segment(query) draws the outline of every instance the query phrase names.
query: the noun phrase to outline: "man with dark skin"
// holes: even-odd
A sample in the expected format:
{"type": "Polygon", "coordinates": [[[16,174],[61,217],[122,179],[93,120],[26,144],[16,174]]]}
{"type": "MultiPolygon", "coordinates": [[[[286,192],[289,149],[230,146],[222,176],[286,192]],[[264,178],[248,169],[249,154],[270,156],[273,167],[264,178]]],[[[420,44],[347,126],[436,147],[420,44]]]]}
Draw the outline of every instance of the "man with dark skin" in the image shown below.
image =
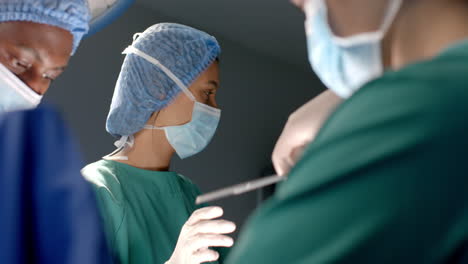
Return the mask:
{"type": "Polygon", "coordinates": [[[0,4],[0,57],[1,69],[0,106],[5,112],[0,111],[0,234],[0,262],[12,264],[29,263],[86,263],[93,264],[110,263],[93,194],[89,186],[80,175],[81,157],[69,130],[55,110],[48,106],[26,111],[18,103],[25,94],[32,94],[38,97],[46,93],[52,81],[58,77],[65,69],[71,56],[77,48],[83,36],[88,32],[90,16],[86,0],[2,0],[0,4]]]}
{"type": "Polygon", "coordinates": [[[52,81],[56,79],[65,69],[71,56],[73,44],[73,35],[67,30],[54,26],[44,24],[29,22],[16,21],[0,23],[0,62],[5,66],[38,94],[43,95],[48,89],[52,81]]]}
{"type": "MultiPolygon", "coordinates": [[[[48,89],[52,81],[58,77],[65,69],[71,56],[75,53],[83,36],[88,32],[91,14],[86,0],[67,0],[63,1],[55,0],[50,1],[28,0],[3,0],[0,4],[0,62],[3,66],[17,77],[38,96],[44,95],[48,89]]],[[[20,104],[22,98],[16,94],[0,97],[0,112],[34,108],[36,104],[26,107],[20,104]]],[[[4,93],[20,89],[16,87],[8,88],[2,87],[4,93]]]]}

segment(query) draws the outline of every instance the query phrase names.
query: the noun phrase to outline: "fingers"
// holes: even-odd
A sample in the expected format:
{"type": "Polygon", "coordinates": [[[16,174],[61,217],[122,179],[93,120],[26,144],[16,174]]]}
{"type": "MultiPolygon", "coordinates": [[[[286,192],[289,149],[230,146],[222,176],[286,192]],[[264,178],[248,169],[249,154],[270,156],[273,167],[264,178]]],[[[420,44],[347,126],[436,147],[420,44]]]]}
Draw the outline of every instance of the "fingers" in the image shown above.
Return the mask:
{"type": "Polygon", "coordinates": [[[284,130],[282,134],[279,138],[275,146],[272,156],[272,160],[276,173],[280,176],[284,176],[287,172],[289,170],[289,166],[287,162],[284,159],[285,154],[289,153],[288,152],[287,144],[284,143],[286,139],[284,135],[285,134],[284,130]]]}
{"type": "Polygon", "coordinates": [[[294,166],[301,158],[307,146],[307,144],[303,144],[303,145],[298,146],[292,149],[291,153],[289,157],[289,161],[292,166],[294,166]]]}
{"type": "Polygon", "coordinates": [[[230,247],[234,244],[234,240],[230,237],[225,235],[211,234],[198,234],[192,242],[191,241],[190,247],[192,248],[192,252],[194,252],[201,249],[211,247],[230,247]]]}
{"type": "Polygon", "coordinates": [[[201,249],[194,253],[193,256],[194,262],[198,264],[198,263],[202,263],[211,262],[215,261],[219,259],[219,253],[213,250],[209,249],[201,249]]]}
{"type": "Polygon", "coordinates": [[[278,176],[284,176],[289,172],[290,168],[289,164],[283,159],[279,157],[275,157],[272,159],[275,170],[278,176]]]}
{"type": "Polygon", "coordinates": [[[207,220],[199,222],[197,224],[193,225],[194,229],[197,233],[203,233],[222,234],[228,234],[234,232],[236,228],[236,226],[233,222],[225,220],[207,220]]]}
{"type": "Polygon", "coordinates": [[[279,147],[275,147],[275,149],[273,153],[272,158],[273,165],[278,176],[284,176],[288,173],[292,166],[292,165],[287,158],[289,155],[289,150],[279,147]]]}
{"type": "Polygon", "coordinates": [[[286,127],[285,129],[279,138],[275,146],[272,156],[272,161],[277,174],[276,175],[283,176],[287,175],[301,157],[306,147],[311,141],[305,136],[299,136],[295,134],[290,134],[289,130],[286,127]]]}
{"type": "Polygon", "coordinates": [[[273,159],[273,164],[277,173],[279,176],[283,176],[287,175],[290,171],[296,164],[301,158],[306,148],[307,144],[303,145],[301,145],[293,148],[289,153],[281,153],[285,155],[278,156],[274,156],[273,159]]]}
{"type": "Polygon", "coordinates": [[[236,226],[233,222],[221,219],[213,220],[214,219],[223,216],[223,211],[221,207],[213,206],[199,209],[193,212],[189,219],[183,227],[180,234],[176,247],[170,259],[169,263],[176,263],[197,264],[215,261],[219,258],[219,254],[215,251],[208,249],[211,247],[230,247],[234,244],[234,240],[230,237],[225,235],[233,232],[236,228],[236,226]]]}
{"type": "Polygon", "coordinates": [[[205,207],[197,210],[193,212],[189,219],[187,220],[186,224],[189,225],[194,225],[199,222],[205,220],[209,220],[217,218],[222,216],[223,214],[223,209],[220,207],[215,206],[211,206],[209,207],[205,207]]]}

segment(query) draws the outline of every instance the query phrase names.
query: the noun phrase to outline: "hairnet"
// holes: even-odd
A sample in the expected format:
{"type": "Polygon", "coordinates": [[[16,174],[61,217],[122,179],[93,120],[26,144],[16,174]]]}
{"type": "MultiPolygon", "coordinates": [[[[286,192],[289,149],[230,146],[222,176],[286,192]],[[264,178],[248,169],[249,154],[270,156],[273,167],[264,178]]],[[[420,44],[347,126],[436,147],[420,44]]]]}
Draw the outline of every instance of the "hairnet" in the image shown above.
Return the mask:
{"type": "Polygon", "coordinates": [[[86,0],[2,0],[0,3],[0,22],[15,21],[26,21],[56,26],[64,29],[70,32],[73,36],[73,53],[75,52],[83,36],[88,32],[89,28],[90,12],[86,0]]]}
{"type": "MultiPolygon", "coordinates": [[[[108,132],[115,136],[129,136],[142,129],[150,117],[152,113],[164,108],[181,92],[181,88],[176,85],[165,73],[156,66],[135,54],[127,54],[123,64],[116,85],[109,113],[107,119],[106,128],[108,132]]],[[[214,37],[196,29],[182,25],[169,23],[155,24],[137,37],[132,45],[160,62],[182,81],[187,87],[204,71],[209,67],[220,54],[220,46],[214,37]]]]}

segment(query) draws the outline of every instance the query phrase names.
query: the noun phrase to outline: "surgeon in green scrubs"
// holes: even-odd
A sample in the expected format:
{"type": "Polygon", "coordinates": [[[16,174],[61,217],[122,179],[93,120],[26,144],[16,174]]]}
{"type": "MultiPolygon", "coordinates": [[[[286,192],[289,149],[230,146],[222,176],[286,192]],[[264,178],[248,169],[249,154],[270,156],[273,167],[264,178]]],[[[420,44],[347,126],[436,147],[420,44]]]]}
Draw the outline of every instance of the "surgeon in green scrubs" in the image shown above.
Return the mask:
{"type": "Polygon", "coordinates": [[[234,241],[226,235],[236,230],[233,222],[218,219],[223,213],[220,207],[197,208],[194,203],[196,196],[200,193],[196,185],[187,178],[170,170],[170,161],[175,152],[182,159],[197,154],[206,147],[215,133],[221,114],[217,107],[215,95],[219,87],[218,58],[221,50],[215,38],[203,32],[190,27],[177,24],[164,23],[152,26],[142,33],[135,35],[133,44],[124,51],[126,55],[116,86],[106,125],[107,132],[121,138],[116,144],[118,149],[101,160],[89,165],[82,170],[83,175],[92,185],[96,192],[109,243],[116,261],[123,264],[164,264],[198,264],[223,259],[213,247],[231,247],[234,241]]]}
{"type": "Polygon", "coordinates": [[[252,216],[227,260],[228,264],[249,263],[287,264],[337,263],[468,263],[468,0],[293,0],[305,12],[310,62],[317,75],[329,89],[318,101],[312,101],[301,108],[291,116],[275,149],[273,160],[278,173],[287,176],[288,180],[279,186],[275,195],[252,216]],[[324,120],[317,130],[315,118],[324,120]],[[329,97],[329,106],[322,99],[329,97]]]}

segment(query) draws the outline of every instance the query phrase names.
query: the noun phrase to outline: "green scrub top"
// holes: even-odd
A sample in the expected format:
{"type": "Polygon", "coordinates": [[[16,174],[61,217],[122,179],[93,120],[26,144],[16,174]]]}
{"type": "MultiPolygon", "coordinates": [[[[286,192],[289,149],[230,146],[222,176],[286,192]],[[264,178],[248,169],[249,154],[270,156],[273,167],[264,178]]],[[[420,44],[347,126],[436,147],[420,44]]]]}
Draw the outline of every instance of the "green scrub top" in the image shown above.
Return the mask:
{"type": "Polygon", "coordinates": [[[174,250],[182,227],[194,210],[198,209],[194,202],[196,197],[200,192],[196,185],[186,178],[174,172],[149,171],[141,169],[119,162],[107,160],[101,160],[85,167],[82,171],[83,176],[91,183],[94,188],[105,227],[109,245],[117,262],[123,264],[163,264],[169,259],[174,250]]]}
{"type": "Polygon", "coordinates": [[[466,263],[459,259],[462,253],[468,254],[468,247],[463,248],[468,240],[468,41],[447,50],[435,58],[408,66],[401,70],[387,73],[382,77],[367,84],[341,105],[328,120],[296,166],[290,173],[287,181],[279,185],[274,197],[268,201],[250,218],[226,262],[230,264],[251,263],[259,264],[374,263],[466,263]]]}

